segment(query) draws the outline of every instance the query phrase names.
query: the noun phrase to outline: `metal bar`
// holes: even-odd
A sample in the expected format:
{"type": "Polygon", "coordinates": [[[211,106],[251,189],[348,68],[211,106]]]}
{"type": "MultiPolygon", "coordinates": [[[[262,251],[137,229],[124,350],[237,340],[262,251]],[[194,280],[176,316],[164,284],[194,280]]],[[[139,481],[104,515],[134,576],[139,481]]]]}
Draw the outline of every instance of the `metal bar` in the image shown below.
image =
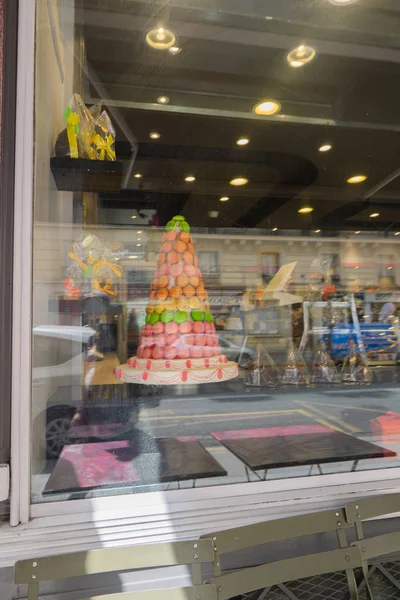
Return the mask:
{"type": "Polygon", "coordinates": [[[13,263],[12,254],[10,250],[13,246],[14,212],[15,137],[15,132],[17,52],[18,12],[18,3],[8,1],[4,3],[3,26],[3,73],[1,107],[1,122],[2,126],[1,145],[1,175],[0,198],[0,271],[2,275],[2,285],[0,291],[0,320],[1,324],[0,351],[2,357],[0,381],[1,394],[0,409],[0,463],[8,463],[10,456],[11,408],[11,354],[10,350],[12,343],[12,297],[13,263]]]}
{"type": "MultiPolygon", "coordinates": [[[[298,116],[282,114],[275,116],[260,116],[253,113],[235,110],[217,109],[174,105],[169,106],[135,101],[114,100],[111,98],[104,97],[102,99],[107,108],[123,108],[149,111],[154,112],[176,113],[181,114],[209,116],[250,120],[277,122],[292,123],[314,125],[324,127],[338,127],[356,129],[376,130],[383,131],[387,130],[392,131],[400,131],[400,125],[392,125],[375,123],[339,121],[328,118],[298,116]]],[[[100,98],[91,97],[86,99],[87,104],[94,104],[98,102],[100,98]]]]}
{"type": "Polygon", "coordinates": [[[400,531],[364,539],[353,543],[352,546],[360,547],[364,560],[375,557],[386,555],[400,550],[400,531]]]}
{"type": "Polygon", "coordinates": [[[378,566],[377,564],[377,568],[399,591],[400,589],[400,584],[398,580],[388,571],[387,570],[383,565],[379,564],[378,566]]]}
{"type": "Polygon", "coordinates": [[[219,600],[226,600],[240,594],[297,579],[357,568],[362,567],[362,558],[359,548],[352,547],[343,549],[293,558],[241,570],[233,573],[225,574],[220,577],[211,579],[209,583],[217,585],[219,600]]]}
{"type": "Polygon", "coordinates": [[[346,517],[344,509],[334,509],[317,513],[298,516],[269,521],[223,531],[206,534],[200,537],[202,539],[207,538],[212,539],[216,548],[219,553],[230,552],[285,539],[293,538],[345,528],[351,527],[353,523],[348,523],[346,517]]]}
{"type": "Polygon", "coordinates": [[[38,600],[39,588],[39,584],[36,582],[32,583],[31,581],[28,586],[28,599],[26,600],[38,600]]]}
{"type": "Polygon", "coordinates": [[[353,523],[359,520],[365,520],[377,517],[396,513],[400,513],[400,494],[387,494],[363,500],[346,505],[344,508],[347,520],[349,523],[353,523]]]}
{"type": "Polygon", "coordinates": [[[192,564],[203,562],[211,562],[214,558],[213,544],[211,540],[198,540],[196,541],[167,543],[93,550],[50,557],[37,558],[29,560],[18,561],[15,566],[14,573],[14,581],[18,584],[31,582],[33,576],[38,581],[53,580],[84,575],[124,570],[140,569],[152,567],[192,564]]]}
{"type": "Polygon", "coordinates": [[[283,584],[278,584],[278,588],[285,593],[286,596],[291,600],[299,600],[299,598],[293,594],[293,592],[287,588],[287,586],[283,584]]]}
{"type": "Polygon", "coordinates": [[[215,585],[202,585],[200,586],[181,588],[160,589],[132,592],[126,592],[97,596],[92,596],[85,599],[86,600],[160,600],[161,597],[164,600],[217,600],[217,593],[215,585]]]}

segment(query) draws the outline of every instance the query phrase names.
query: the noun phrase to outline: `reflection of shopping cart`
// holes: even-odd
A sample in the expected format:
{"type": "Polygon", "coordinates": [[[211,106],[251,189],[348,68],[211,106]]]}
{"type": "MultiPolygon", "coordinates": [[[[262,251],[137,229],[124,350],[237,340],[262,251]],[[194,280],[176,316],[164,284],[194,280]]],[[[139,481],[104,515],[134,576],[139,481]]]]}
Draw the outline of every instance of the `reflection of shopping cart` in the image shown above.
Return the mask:
{"type": "MultiPolygon", "coordinates": [[[[399,332],[398,327],[394,324],[360,324],[360,331],[362,340],[368,361],[380,360],[382,361],[389,360],[394,361],[399,351],[399,332]]],[[[349,339],[352,339],[357,345],[358,341],[358,334],[353,324],[334,326],[331,331],[331,352],[334,359],[338,360],[345,357],[348,352],[349,339]]],[[[323,338],[328,339],[326,333],[323,338]]]]}
{"type": "MultiPolygon", "coordinates": [[[[382,382],[389,382],[398,381],[399,377],[398,359],[400,338],[398,324],[378,324],[360,324],[360,331],[368,365],[371,369],[375,381],[382,382]]],[[[351,339],[357,344],[357,335],[353,325],[333,327],[331,334],[331,350],[332,356],[337,363],[347,355],[349,342],[351,339]]]]}

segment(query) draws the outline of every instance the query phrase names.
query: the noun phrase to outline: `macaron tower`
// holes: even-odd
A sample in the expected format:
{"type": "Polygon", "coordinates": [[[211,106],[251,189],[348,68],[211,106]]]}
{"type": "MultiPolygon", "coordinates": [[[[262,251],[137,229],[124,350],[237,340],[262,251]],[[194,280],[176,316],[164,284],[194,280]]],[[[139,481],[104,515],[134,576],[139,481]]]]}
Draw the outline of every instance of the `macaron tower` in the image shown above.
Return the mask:
{"type": "Polygon", "coordinates": [[[150,288],[149,301],[146,308],[146,323],[143,327],[136,356],[129,359],[127,364],[117,367],[115,371],[116,376],[120,381],[152,385],[198,384],[228,380],[238,375],[238,364],[231,362],[221,352],[201,272],[198,267],[198,261],[190,234],[190,228],[183,216],[176,216],[166,224],[166,231],[163,235],[155,273],[150,288]]]}

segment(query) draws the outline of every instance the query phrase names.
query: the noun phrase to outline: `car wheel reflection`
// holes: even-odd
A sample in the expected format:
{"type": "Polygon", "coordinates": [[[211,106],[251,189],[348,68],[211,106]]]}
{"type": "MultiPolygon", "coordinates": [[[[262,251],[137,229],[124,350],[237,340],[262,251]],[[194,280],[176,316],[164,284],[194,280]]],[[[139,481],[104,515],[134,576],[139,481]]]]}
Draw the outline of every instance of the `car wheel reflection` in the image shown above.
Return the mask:
{"type": "Polygon", "coordinates": [[[71,418],[59,416],[54,418],[47,423],[46,430],[46,450],[48,458],[58,458],[63,448],[68,442],[68,436],[71,423],[71,418]]]}

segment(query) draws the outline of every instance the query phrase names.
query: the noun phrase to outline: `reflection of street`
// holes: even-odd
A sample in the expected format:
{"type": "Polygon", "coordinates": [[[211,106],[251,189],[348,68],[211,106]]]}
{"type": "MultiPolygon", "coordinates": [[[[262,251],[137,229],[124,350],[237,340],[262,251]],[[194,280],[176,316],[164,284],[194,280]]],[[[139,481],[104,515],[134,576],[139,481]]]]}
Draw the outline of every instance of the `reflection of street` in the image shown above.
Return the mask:
{"type": "Polygon", "coordinates": [[[159,409],[144,409],[141,414],[139,426],[157,437],[166,436],[196,436],[208,447],[215,447],[216,444],[210,433],[222,430],[249,429],[264,427],[277,427],[317,423],[354,436],[371,439],[370,421],[388,411],[397,411],[399,393],[396,387],[384,389],[375,387],[332,388],[317,391],[312,389],[274,390],[259,392],[251,392],[234,395],[218,393],[210,395],[171,397],[161,399],[159,409]]]}
{"type": "MultiPolygon", "coordinates": [[[[226,384],[204,385],[198,390],[182,387],[179,391],[182,395],[172,395],[168,388],[164,388],[159,404],[150,405],[143,395],[136,404],[138,423],[133,422],[116,439],[127,440],[136,447],[135,456],[135,468],[141,473],[140,482],[131,484],[141,489],[172,489],[176,487],[202,486],[255,481],[265,478],[269,480],[291,477],[305,477],[316,474],[342,473],[398,466],[398,457],[363,457],[359,460],[342,459],[331,463],[310,462],[301,466],[279,466],[259,471],[250,470],[244,463],[219,441],[218,432],[239,432],[251,437],[262,430],[264,435],[284,435],[274,433],[274,427],[291,431],[318,426],[359,438],[400,454],[400,434],[383,439],[375,439],[371,433],[370,421],[390,411],[397,412],[399,392],[397,387],[361,386],[334,386],[323,388],[294,388],[246,391],[241,382],[237,380],[226,384]],[[223,476],[208,477],[156,484],[158,470],[163,463],[152,447],[161,438],[200,443],[227,474],[223,476]],[[138,442],[142,439],[148,441],[144,444],[138,442]]],[[[45,484],[48,477],[43,475],[35,484],[36,488],[45,484]]],[[[49,461],[47,474],[53,470],[57,461],[49,461]]],[[[177,453],[170,464],[178,464],[182,457],[177,453]]],[[[97,441],[86,439],[83,444],[97,441]]]]}

